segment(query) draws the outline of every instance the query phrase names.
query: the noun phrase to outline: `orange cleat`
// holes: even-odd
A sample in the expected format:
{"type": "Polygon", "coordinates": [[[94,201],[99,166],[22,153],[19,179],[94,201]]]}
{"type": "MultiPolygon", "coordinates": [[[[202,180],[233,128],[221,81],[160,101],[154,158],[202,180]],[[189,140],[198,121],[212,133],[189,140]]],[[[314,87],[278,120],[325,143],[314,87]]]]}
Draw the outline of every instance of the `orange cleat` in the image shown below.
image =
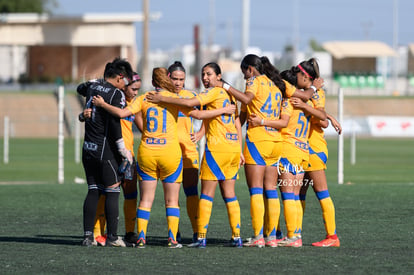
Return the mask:
{"type": "Polygon", "coordinates": [[[105,246],[106,244],[107,235],[106,234],[102,236],[97,236],[95,237],[95,241],[96,241],[98,246],[105,246]]]}
{"type": "Polygon", "coordinates": [[[312,246],[321,247],[340,247],[340,243],[339,239],[336,234],[334,235],[328,236],[323,240],[318,242],[312,243],[312,246]]]}

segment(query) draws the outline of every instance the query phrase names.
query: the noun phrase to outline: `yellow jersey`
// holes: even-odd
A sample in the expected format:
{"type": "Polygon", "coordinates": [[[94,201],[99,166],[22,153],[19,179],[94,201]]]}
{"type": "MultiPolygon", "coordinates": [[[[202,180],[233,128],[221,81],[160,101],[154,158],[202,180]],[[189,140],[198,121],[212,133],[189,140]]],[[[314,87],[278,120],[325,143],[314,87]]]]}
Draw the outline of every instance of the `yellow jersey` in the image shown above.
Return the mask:
{"type": "Polygon", "coordinates": [[[238,114],[236,101],[234,97],[229,95],[223,88],[215,87],[204,90],[196,96],[204,110],[212,110],[225,107],[230,104],[236,104],[236,110],[236,114],[223,114],[212,118],[203,120],[206,128],[206,148],[212,152],[241,152],[240,138],[237,130],[235,124],[236,115],[238,114]]]}
{"type": "MultiPolygon", "coordinates": [[[[147,93],[140,97],[141,105],[141,109],[143,117],[143,128],[140,146],[143,146],[151,150],[154,155],[159,153],[164,154],[166,149],[167,151],[170,146],[179,146],[177,128],[177,123],[179,110],[178,106],[164,103],[157,103],[157,104],[148,102],[145,97],[147,93]]],[[[161,90],[159,91],[154,91],[160,93],[166,97],[178,97],[178,95],[165,90],[161,90]]]]}
{"type": "MultiPolygon", "coordinates": [[[[308,152],[309,150],[308,139],[309,135],[310,121],[311,115],[306,116],[304,112],[301,110],[293,107],[289,100],[290,99],[284,99],[282,106],[282,114],[290,116],[290,118],[287,127],[282,128],[281,132],[284,143],[285,142],[293,144],[296,147],[304,152],[308,152]]],[[[309,100],[306,104],[313,106],[312,102],[309,100]]]]}
{"type": "MultiPolygon", "coordinates": [[[[197,144],[191,141],[190,134],[195,132],[194,130],[194,126],[193,122],[194,118],[186,116],[183,112],[179,111],[177,125],[179,142],[182,150],[183,157],[198,155],[197,144]]],[[[186,90],[181,90],[178,95],[183,98],[191,98],[197,95],[196,93],[186,90]]]]}
{"type": "MultiPolygon", "coordinates": [[[[311,117],[311,126],[309,136],[309,144],[313,151],[318,152],[327,152],[327,143],[324,137],[324,131],[320,125],[318,124],[319,120],[318,118],[311,117]]],[[[324,90],[320,89],[315,93],[314,93],[311,99],[312,102],[314,106],[314,108],[325,108],[325,103],[326,101],[325,94],[324,90]]]]}
{"type": "Polygon", "coordinates": [[[297,89],[296,88],[296,87],[287,81],[285,80],[283,80],[285,84],[286,90],[285,88],[285,93],[286,97],[290,98],[290,96],[291,98],[297,89]]]}
{"type": "MultiPolygon", "coordinates": [[[[249,78],[246,82],[246,87],[245,91],[254,94],[254,98],[252,100],[247,106],[243,106],[247,113],[247,117],[254,113],[259,117],[266,120],[279,120],[281,110],[282,98],[283,100],[282,94],[278,87],[265,75],[261,75],[259,76],[249,78]]],[[[247,137],[251,142],[266,141],[281,141],[281,137],[280,130],[272,127],[264,126],[258,126],[254,127],[247,124],[247,137]]]]}
{"type": "Polygon", "coordinates": [[[135,98],[131,101],[127,100],[127,104],[126,108],[127,108],[131,111],[132,115],[125,117],[120,120],[121,124],[122,134],[126,148],[134,155],[133,149],[134,145],[132,126],[134,122],[135,118],[135,114],[139,112],[141,110],[141,106],[140,99],[136,98],[135,98]]]}

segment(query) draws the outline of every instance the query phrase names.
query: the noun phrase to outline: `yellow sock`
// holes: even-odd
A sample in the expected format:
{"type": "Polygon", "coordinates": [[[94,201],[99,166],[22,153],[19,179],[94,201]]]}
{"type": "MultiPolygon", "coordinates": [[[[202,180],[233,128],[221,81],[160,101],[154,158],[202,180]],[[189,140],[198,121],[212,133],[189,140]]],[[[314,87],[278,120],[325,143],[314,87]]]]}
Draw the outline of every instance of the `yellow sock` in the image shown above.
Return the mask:
{"type": "Polygon", "coordinates": [[[277,190],[265,190],[265,210],[266,208],[265,215],[265,219],[267,224],[266,227],[266,231],[264,231],[265,235],[268,237],[272,236],[276,236],[277,230],[279,228],[280,206],[280,202],[278,196],[277,190]]]}
{"type": "Polygon", "coordinates": [[[294,236],[296,227],[297,217],[297,210],[296,203],[294,199],[294,193],[283,193],[283,191],[281,195],[282,197],[284,208],[284,213],[287,231],[287,237],[291,238],[292,237],[294,236]]]}
{"type": "Polygon", "coordinates": [[[135,227],[137,211],[137,199],[136,197],[132,199],[124,199],[123,209],[124,211],[125,225],[125,229],[126,233],[135,231],[135,227]]]}
{"type": "Polygon", "coordinates": [[[198,195],[194,195],[186,197],[186,203],[187,213],[191,223],[193,231],[193,233],[196,233],[198,229],[197,226],[197,217],[198,209],[199,199],[198,195]]]}
{"type": "Polygon", "coordinates": [[[232,239],[241,237],[240,236],[240,220],[241,222],[240,213],[240,206],[236,196],[232,198],[224,198],[224,202],[225,201],[228,214],[229,223],[232,231],[232,239]]]}
{"type": "Polygon", "coordinates": [[[138,207],[137,216],[137,225],[138,239],[142,239],[146,240],[146,238],[147,228],[150,216],[151,210],[151,208],[148,208],[138,207]]]}
{"type": "Polygon", "coordinates": [[[301,236],[302,229],[303,215],[303,210],[301,202],[299,198],[299,195],[295,195],[295,202],[297,209],[297,219],[296,224],[297,222],[295,234],[298,236],[301,236]]]}
{"type": "Polygon", "coordinates": [[[168,238],[174,240],[172,241],[176,241],[176,237],[178,229],[180,216],[180,210],[179,206],[174,206],[176,207],[166,207],[166,213],[168,229],[168,238]]]}
{"type": "Polygon", "coordinates": [[[201,194],[199,202],[198,213],[198,223],[197,221],[198,227],[198,231],[197,229],[198,234],[198,238],[206,238],[206,235],[211,215],[213,202],[213,198],[203,194],[201,194]]]}
{"type": "Polygon", "coordinates": [[[254,233],[254,236],[263,235],[264,218],[265,212],[263,193],[263,188],[251,188],[249,189],[250,193],[250,210],[252,221],[252,225],[254,233]]]}
{"type": "Polygon", "coordinates": [[[323,191],[315,193],[319,200],[321,206],[324,222],[325,228],[327,235],[332,235],[336,234],[336,233],[335,210],[333,202],[329,194],[328,190],[323,191]]]}
{"type": "Polygon", "coordinates": [[[99,236],[103,236],[105,233],[106,222],[105,211],[105,201],[106,197],[105,195],[101,195],[99,198],[97,208],[95,219],[94,231],[94,235],[95,237],[99,236]]]}

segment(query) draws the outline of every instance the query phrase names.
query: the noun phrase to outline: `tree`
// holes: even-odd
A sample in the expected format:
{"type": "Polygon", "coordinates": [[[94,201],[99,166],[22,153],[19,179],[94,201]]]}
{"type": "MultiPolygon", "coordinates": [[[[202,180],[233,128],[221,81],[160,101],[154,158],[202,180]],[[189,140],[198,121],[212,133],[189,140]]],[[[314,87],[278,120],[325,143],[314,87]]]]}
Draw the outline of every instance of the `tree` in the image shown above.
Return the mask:
{"type": "Polygon", "coordinates": [[[309,42],[309,44],[312,50],[316,52],[324,52],[325,50],[322,46],[322,45],[318,43],[315,39],[310,39],[309,42]]]}
{"type": "Polygon", "coordinates": [[[31,1],[25,0],[0,0],[0,13],[50,13],[53,8],[57,6],[56,0],[29,0],[31,1]]]}

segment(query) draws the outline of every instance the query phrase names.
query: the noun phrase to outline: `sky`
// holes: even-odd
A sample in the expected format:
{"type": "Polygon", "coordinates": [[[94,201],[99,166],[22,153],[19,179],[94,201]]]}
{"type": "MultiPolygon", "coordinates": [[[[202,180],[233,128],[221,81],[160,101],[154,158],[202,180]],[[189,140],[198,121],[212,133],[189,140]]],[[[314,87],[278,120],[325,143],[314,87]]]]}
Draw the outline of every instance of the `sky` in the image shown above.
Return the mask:
{"type": "MultiPolygon", "coordinates": [[[[381,41],[392,47],[396,44],[405,46],[414,42],[414,30],[411,19],[414,8],[414,0],[259,0],[250,0],[250,8],[249,47],[259,47],[262,51],[282,52],[286,45],[294,44],[298,50],[305,51],[309,48],[309,40],[314,40],[320,44],[328,41],[339,40],[374,40],[381,41]]],[[[150,50],[167,50],[193,43],[193,28],[197,23],[201,29],[201,44],[218,44],[236,50],[241,49],[242,13],[242,0],[149,0],[150,6],[150,12],[161,12],[160,20],[150,22],[150,50]]],[[[59,6],[53,10],[55,14],[78,15],[85,13],[103,13],[142,12],[142,0],[56,0],[59,6]]],[[[142,23],[137,23],[137,40],[142,37],[142,23]]],[[[142,49],[142,43],[138,41],[138,50],[142,49]]]]}

